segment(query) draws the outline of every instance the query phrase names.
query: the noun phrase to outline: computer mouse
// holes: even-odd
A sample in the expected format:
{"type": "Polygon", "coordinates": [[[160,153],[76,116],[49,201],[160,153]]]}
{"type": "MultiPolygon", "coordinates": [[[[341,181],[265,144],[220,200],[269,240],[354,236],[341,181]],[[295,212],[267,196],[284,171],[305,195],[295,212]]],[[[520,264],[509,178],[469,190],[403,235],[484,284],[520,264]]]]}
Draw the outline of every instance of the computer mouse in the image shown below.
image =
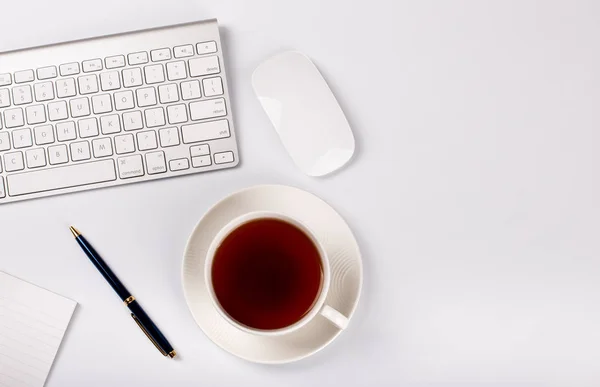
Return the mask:
{"type": "Polygon", "coordinates": [[[340,106],[325,80],[313,62],[304,53],[290,51],[278,54],[268,59],[258,66],[252,75],[252,84],[261,104],[275,128],[285,148],[297,166],[309,176],[322,176],[338,170],[350,160],[354,152],[355,142],[351,128],[340,106]]]}

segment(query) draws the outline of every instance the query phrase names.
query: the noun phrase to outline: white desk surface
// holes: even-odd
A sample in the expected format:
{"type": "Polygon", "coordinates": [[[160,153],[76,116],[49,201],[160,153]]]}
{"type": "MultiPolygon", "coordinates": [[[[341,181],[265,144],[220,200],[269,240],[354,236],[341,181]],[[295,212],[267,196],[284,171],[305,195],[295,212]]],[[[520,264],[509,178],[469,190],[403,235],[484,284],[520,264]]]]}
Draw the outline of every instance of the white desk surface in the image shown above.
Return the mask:
{"type": "Polygon", "coordinates": [[[0,206],[0,269],[80,302],[46,387],[97,386],[353,386],[376,385],[428,386],[597,386],[600,382],[600,106],[600,6],[598,2],[512,1],[483,2],[289,1],[27,0],[1,3],[0,50],[217,17],[222,27],[243,165],[233,170],[0,206]],[[291,184],[316,193],[336,207],[354,229],[364,254],[365,284],[361,304],[347,332],[317,356],[286,366],[259,366],[235,358],[211,343],[196,325],[184,301],[180,279],[182,252],[189,232],[208,207],[230,192],[259,183],[291,184]],[[317,179],[304,176],[291,164],[251,89],[250,73],[266,56],[291,47],[309,53],[333,88],[353,127],[358,143],[356,158],[345,170],[331,177],[317,179]],[[176,362],[162,358],[139,331],[113,293],[79,249],[66,227],[72,223],[85,232],[141,301],[182,355],[176,362]]]}

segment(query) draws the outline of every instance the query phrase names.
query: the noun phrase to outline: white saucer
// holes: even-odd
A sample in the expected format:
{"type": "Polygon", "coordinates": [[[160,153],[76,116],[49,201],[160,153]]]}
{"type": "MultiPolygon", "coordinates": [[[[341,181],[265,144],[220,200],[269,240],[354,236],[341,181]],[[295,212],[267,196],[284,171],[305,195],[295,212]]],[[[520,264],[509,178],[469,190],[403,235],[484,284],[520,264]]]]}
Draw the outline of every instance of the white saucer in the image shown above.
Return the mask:
{"type": "Polygon", "coordinates": [[[204,263],[209,245],[219,230],[232,220],[243,214],[254,211],[272,211],[281,213],[297,219],[302,222],[313,231],[326,250],[331,262],[331,285],[326,303],[346,316],[350,319],[355,311],[361,291],[363,274],[361,255],[356,241],[349,227],[338,213],[326,203],[314,195],[293,187],[274,185],[263,185],[254,187],[232,194],[212,207],[199,222],[190,236],[185,252],[182,273],[184,293],[189,308],[197,323],[207,336],[223,349],[239,357],[253,362],[275,364],[291,362],[307,357],[321,350],[335,339],[342,332],[322,316],[318,316],[299,330],[286,335],[274,337],[256,336],[236,328],[230,324],[220,315],[211,302],[204,279],[204,263]]]}

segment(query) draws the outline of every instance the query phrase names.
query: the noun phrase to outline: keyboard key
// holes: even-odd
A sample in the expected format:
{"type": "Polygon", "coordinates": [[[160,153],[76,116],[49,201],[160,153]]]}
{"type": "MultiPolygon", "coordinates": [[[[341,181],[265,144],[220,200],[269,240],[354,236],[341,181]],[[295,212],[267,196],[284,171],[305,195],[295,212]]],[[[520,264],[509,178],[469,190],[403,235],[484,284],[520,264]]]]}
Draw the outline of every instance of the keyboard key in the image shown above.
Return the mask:
{"type": "Polygon", "coordinates": [[[98,123],[96,118],[89,118],[78,121],[79,133],[80,138],[85,138],[94,137],[99,135],[98,123]]]}
{"type": "MultiPolygon", "coordinates": [[[[11,149],[10,136],[8,132],[4,131],[0,131],[0,151],[4,151],[9,150],[11,149]]],[[[1,167],[1,162],[0,164],[0,169],[1,167]]]]}
{"type": "Polygon", "coordinates": [[[146,169],[149,175],[163,173],[167,172],[166,164],[165,155],[163,151],[156,151],[158,152],[153,152],[146,154],[146,169]]]}
{"type": "Polygon", "coordinates": [[[178,105],[167,106],[167,113],[168,119],[170,124],[176,124],[186,122],[188,121],[188,117],[187,113],[186,106],[182,104],[178,105]]]}
{"type": "Polygon", "coordinates": [[[151,57],[153,62],[162,61],[171,59],[171,53],[169,48],[162,48],[164,49],[152,50],[151,53],[151,57]]]}
{"type": "Polygon", "coordinates": [[[107,137],[103,138],[92,140],[92,145],[94,157],[97,158],[112,156],[113,155],[112,144],[111,139],[107,137]]]}
{"type": "Polygon", "coordinates": [[[205,42],[199,43],[197,45],[197,53],[200,55],[206,54],[213,53],[217,52],[217,46],[215,41],[207,41],[209,42],[205,42]]]}
{"type": "Polygon", "coordinates": [[[212,162],[209,154],[205,156],[202,156],[192,157],[192,166],[195,168],[204,167],[212,165],[212,162]]]}
{"type": "Polygon", "coordinates": [[[188,100],[197,99],[201,97],[200,82],[196,80],[184,82],[181,83],[182,100],[188,100]]]}
{"type": "Polygon", "coordinates": [[[194,102],[189,104],[190,112],[190,116],[193,121],[200,120],[211,118],[219,117],[227,115],[225,101],[222,97],[217,99],[202,101],[194,102]]]}
{"type": "Polygon", "coordinates": [[[206,57],[191,59],[189,61],[190,77],[197,77],[219,73],[220,71],[219,61],[217,56],[210,56],[206,57]]]}
{"type": "Polygon", "coordinates": [[[159,135],[161,147],[168,147],[175,146],[180,144],[179,135],[178,129],[175,127],[170,128],[159,129],[159,135]]]}
{"type": "Polygon", "coordinates": [[[120,111],[134,108],[134,96],[132,90],[127,90],[122,92],[118,92],[114,94],[115,104],[116,111],[120,111]]]}
{"type": "Polygon", "coordinates": [[[128,131],[143,129],[143,120],[141,111],[134,111],[128,112],[123,114],[124,131],[128,131]]]}
{"type": "Polygon", "coordinates": [[[23,126],[24,124],[23,110],[20,108],[15,109],[4,110],[4,116],[5,124],[7,129],[23,126]]]}
{"type": "Polygon", "coordinates": [[[39,83],[34,85],[34,90],[35,98],[37,102],[42,102],[54,99],[55,96],[53,87],[53,83],[51,81],[39,83]]]}
{"type": "Polygon", "coordinates": [[[158,87],[159,93],[159,99],[162,104],[165,104],[179,101],[178,89],[177,84],[170,84],[166,85],[162,85],[158,87]]]}
{"type": "Polygon", "coordinates": [[[44,145],[49,144],[54,142],[54,133],[52,125],[45,125],[43,126],[39,126],[34,129],[34,133],[35,141],[36,145],[44,145]]]}
{"type": "Polygon", "coordinates": [[[46,122],[46,116],[45,109],[44,105],[35,105],[31,106],[28,106],[26,109],[27,123],[30,125],[40,124],[46,122]]]}
{"type": "Polygon", "coordinates": [[[225,138],[230,136],[230,130],[228,120],[220,120],[217,121],[187,125],[182,126],[183,143],[187,144],[197,142],[203,142],[216,139],[225,138]]]}
{"type": "Polygon", "coordinates": [[[136,65],[148,63],[148,56],[147,52],[136,52],[138,53],[133,53],[128,55],[128,59],[129,65],[136,65]]]}
{"type": "Polygon", "coordinates": [[[76,161],[89,160],[91,157],[89,144],[86,140],[81,142],[71,143],[70,145],[71,155],[72,161],[76,161]]]}
{"type": "Polygon", "coordinates": [[[59,68],[61,76],[66,76],[79,74],[80,70],[79,65],[79,63],[75,62],[71,63],[69,63],[60,65],[59,68]]]}
{"type": "Polygon", "coordinates": [[[201,156],[210,154],[210,149],[208,144],[200,144],[202,145],[198,145],[190,147],[190,153],[192,157],[201,156]]]}
{"type": "Polygon", "coordinates": [[[132,134],[128,134],[124,135],[116,136],[114,140],[115,144],[116,154],[122,154],[131,153],[135,151],[134,138],[132,134]]]}
{"type": "Polygon", "coordinates": [[[107,113],[112,111],[112,100],[110,94],[103,94],[92,97],[92,106],[94,114],[100,114],[107,113]]]}
{"type": "Polygon", "coordinates": [[[167,72],[167,76],[170,81],[173,81],[187,78],[186,66],[184,61],[177,61],[175,62],[170,62],[166,64],[167,72]]]}
{"type": "Polygon", "coordinates": [[[3,73],[5,74],[0,74],[0,86],[6,86],[11,84],[12,83],[11,74],[7,73],[3,73]]]}
{"type": "Polygon", "coordinates": [[[104,116],[100,118],[101,128],[103,134],[105,135],[117,133],[121,131],[121,127],[120,120],[118,115],[110,115],[108,116],[104,116]]]}
{"type": "Polygon", "coordinates": [[[154,87],[149,87],[147,88],[143,88],[136,91],[138,106],[141,107],[153,106],[157,104],[156,91],[154,87]]]}
{"type": "Polygon", "coordinates": [[[105,65],[107,69],[111,69],[123,67],[125,66],[125,58],[122,54],[118,56],[112,56],[105,59],[105,65]]]}
{"type": "Polygon", "coordinates": [[[82,76],[78,78],[79,90],[80,94],[84,95],[98,92],[99,90],[97,77],[95,74],[93,75],[82,76]]]}
{"type": "Polygon", "coordinates": [[[22,170],[24,169],[24,163],[23,156],[22,152],[15,152],[13,153],[8,153],[4,155],[4,163],[6,172],[10,172],[22,170]]]}
{"type": "Polygon", "coordinates": [[[10,93],[9,89],[0,89],[0,108],[7,107],[11,105],[11,102],[10,93]]]}
{"type": "Polygon", "coordinates": [[[189,169],[189,163],[188,159],[182,158],[178,159],[174,159],[169,162],[169,167],[171,171],[178,171],[182,170],[189,169]]]}
{"type": "Polygon", "coordinates": [[[113,160],[103,160],[92,162],[78,164],[56,168],[35,171],[19,174],[14,174],[7,177],[8,192],[10,196],[17,196],[35,193],[94,184],[117,180],[113,160]]]}
{"type": "Polygon", "coordinates": [[[12,133],[13,141],[13,145],[15,149],[19,149],[28,147],[32,147],[33,143],[31,131],[28,127],[24,129],[14,130],[12,133]]]}
{"type": "Polygon", "coordinates": [[[88,98],[79,98],[70,100],[71,117],[75,118],[89,116],[91,112],[88,98]]]}
{"type": "Polygon", "coordinates": [[[163,66],[160,64],[155,65],[144,66],[145,79],[147,84],[153,84],[163,82],[165,81],[163,66]]]}
{"type": "Polygon", "coordinates": [[[103,69],[102,63],[102,59],[93,59],[91,60],[87,60],[82,63],[83,72],[86,73],[99,71],[103,69]]]}
{"type": "Polygon", "coordinates": [[[14,80],[16,84],[22,83],[31,82],[35,80],[34,70],[23,70],[25,71],[21,71],[15,72],[14,76],[14,80]]]}
{"type": "Polygon", "coordinates": [[[215,77],[211,78],[207,78],[202,81],[203,85],[204,95],[207,97],[211,97],[225,94],[224,93],[223,86],[222,82],[221,77],[215,77]]]}
{"type": "Polygon", "coordinates": [[[45,67],[37,69],[37,76],[39,80],[42,80],[56,78],[58,74],[56,66],[47,66],[49,67],[45,67]]]}
{"type": "Polygon", "coordinates": [[[143,176],[144,172],[142,160],[142,155],[133,155],[131,156],[123,157],[118,159],[117,161],[119,172],[119,178],[124,179],[136,177],[143,176]]]}
{"type": "Polygon", "coordinates": [[[120,79],[120,75],[118,71],[112,71],[110,72],[102,73],[100,76],[101,87],[103,91],[109,91],[119,89],[121,86],[120,79]]]}
{"type": "Polygon", "coordinates": [[[140,68],[134,68],[132,69],[127,69],[123,70],[123,85],[128,88],[131,87],[141,86],[143,83],[142,77],[142,73],[140,68]]]}
{"type": "Polygon", "coordinates": [[[37,168],[46,166],[46,161],[45,150],[42,148],[37,148],[26,151],[26,160],[28,168],[37,168]]]}
{"type": "Polygon", "coordinates": [[[48,104],[48,113],[50,121],[55,121],[69,118],[68,117],[68,112],[67,103],[64,101],[53,102],[48,104]]]}
{"type": "Polygon", "coordinates": [[[33,99],[31,87],[30,85],[26,85],[22,86],[18,86],[13,88],[13,103],[16,105],[21,105],[31,103],[33,99]]]}
{"type": "Polygon", "coordinates": [[[56,124],[57,139],[62,142],[67,141],[73,140],[77,138],[75,124],[72,120],[67,122],[64,122],[56,124]]]}
{"type": "Polygon", "coordinates": [[[157,140],[155,131],[145,131],[137,133],[138,150],[143,151],[150,150],[158,148],[157,140]]]}
{"type": "Polygon", "coordinates": [[[234,162],[234,156],[233,152],[229,151],[227,152],[223,152],[214,154],[215,164],[222,164],[234,162]]]}
{"type": "Polygon", "coordinates": [[[48,148],[49,162],[52,165],[56,165],[63,164],[68,162],[68,151],[66,145],[55,145],[57,146],[52,146],[48,148]]]}
{"type": "Polygon", "coordinates": [[[57,96],[60,98],[72,97],[76,95],[76,87],[74,78],[69,78],[57,81],[56,82],[57,96]]]}
{"type": "Polygon", "coordinates": [[[180,58],[192,56],[194,55],[194,49],[193,45],[189,44],[191,45],[178,46],[174,48],[174,57],[176,58],[180,58]]]}
{"type": "MultiPolygon", "coordinates": [[[[4,181],[2,176],[0,176],[0,198],[5,198],[6,196],[6,190],[4,185],[4,181]]],[[[1,162],[0,164],[0,171],[1,169],[1,162]]]]}
{"type": "Polygon", "coordinates": [[[166,124],[165,120],[164,111],[162,107],[158,107],[160,108],[146,109],[144,113],[146,121],[146,127],[151,128],[160,126],[164,126],[166,124]]]}

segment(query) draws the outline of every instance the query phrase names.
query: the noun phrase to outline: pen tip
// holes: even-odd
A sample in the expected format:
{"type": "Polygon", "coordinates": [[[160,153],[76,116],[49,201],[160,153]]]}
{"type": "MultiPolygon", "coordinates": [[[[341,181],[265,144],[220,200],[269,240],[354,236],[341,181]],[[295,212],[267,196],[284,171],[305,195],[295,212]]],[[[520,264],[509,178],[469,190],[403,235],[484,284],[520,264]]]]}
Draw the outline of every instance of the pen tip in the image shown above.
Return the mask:
{"type": "Polygon", "coordinates": [[[174,358],[177,354],[178,353],[174,350],[172,351],[167,355],[171,358],[174,358]]]}
{"type": "Polygon", "coordinates": [[[77,229],[72,226],[70,226],[70,230],[74,236],[76,238],[80,236],[81,234],[77,229]]]}

